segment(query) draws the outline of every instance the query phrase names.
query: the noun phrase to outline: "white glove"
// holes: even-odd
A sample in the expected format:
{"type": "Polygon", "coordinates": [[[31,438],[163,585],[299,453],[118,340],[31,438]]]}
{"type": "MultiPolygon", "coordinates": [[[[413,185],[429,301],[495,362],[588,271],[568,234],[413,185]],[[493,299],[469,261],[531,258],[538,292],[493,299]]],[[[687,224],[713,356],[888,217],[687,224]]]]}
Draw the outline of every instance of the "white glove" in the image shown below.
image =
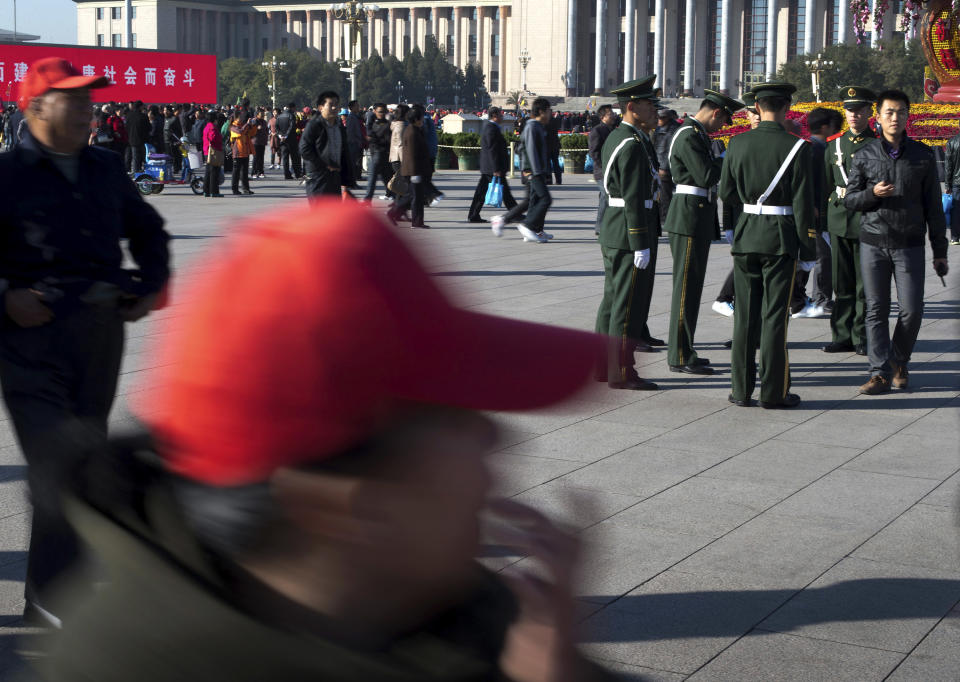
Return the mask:
{"type": "Polygon", "coordinates": [[[411,177],[410,182],[413,184],[418,184],[422,182],[422,177],[418,175],[411,177]]]}
{"type": "Polygon", "coordinates": [[[801,270],[805,272],[809,272],[813,270],[814,266],[816,265],[816,261],[799,261],[798,265],[801,270]]]}
{"type": "Polygon", "coordinates": [[[734,240],[734,231],[731,229],[727,230],[724,230],[724,235],[725,239],[728,244],[732,245],[734,240]]]}
{"type": "Polygon", "coordinates": [[[830,236],[829,232],[825,231],[821,233],[822,240],[826,243],[829,248],[832,248],[830,236]]]}
{"type": "Polygon", "coordinates": [[[634,264],[637,269],[643,270],[649,265],[650,261],[650,248],[634,252],[634,264]]]}

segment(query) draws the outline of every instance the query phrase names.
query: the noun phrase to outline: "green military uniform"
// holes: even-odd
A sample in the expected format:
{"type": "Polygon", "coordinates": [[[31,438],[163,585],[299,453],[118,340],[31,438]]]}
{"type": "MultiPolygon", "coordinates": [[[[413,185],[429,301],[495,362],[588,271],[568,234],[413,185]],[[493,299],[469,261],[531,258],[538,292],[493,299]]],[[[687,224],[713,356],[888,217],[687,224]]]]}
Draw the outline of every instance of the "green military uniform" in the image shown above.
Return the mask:
{"type": "MultiPolygon", "coordinates": [[[[649,178],[649,161],[638,129],[624,122],[610,133],[601,150],[601,160],[604,171],[603,187],[608,196],[608,206],[600,223],[599,238],[605,271],[604,292],[597,317],[596,332],[607,335],[610,340],[607,356],[606,377],[611,387],[649,389],[657,385],[641,380],[636,374],[633,353],[636,340],[643,337],[643,320],[640,313],[644,293],[641,289],[639,271],[634,264],[635,252],[649,249],[656,238],[656,223],[651,222],[651,214],[655,211],[649,178]]],[[[612,92],[622,99],[647,99],[657,102],[652,85],[656,77],[651,76],[621,85],[612,92]]]]}
{"type": "MultiPolygon", "coordinates": [[[[659,239],[661,234],[660,217],[660,205],[661,189],[659,172],[660,168],[654,145],[648,134],[641,129],[638,133],[647,156],[650,175],[651,193],[653,197],[653,207],[645,210],[651,231],[650,246],[650,265],[638,273],[641,298],[637,313],[642,323],[640,340],[648,344],[654,340],[649,330],[648,319],[655,279],[659,239]]],[[[661,340],[656,342],[662,344],[661,340]]]]}
{"type": "MultiPolygon", "coordinates": [[[[869,127],[857,134],[850,130],[829,138],[825,152],[825,166],[824,203],[820,210],[825,212],[831,243],[831,259],[833,288],[836,298],[831,316],[832,345],[839,349],[862,346],[866,343],[865,330],[865,302],[860,265],[859,236],[861,213],[845,209],[843,198],[846,190],[848,173],[854,154],[877,135],[869,127]]],[[[840,90],[845,97],[844,108],[853,109],[871,105],[876,98],[873,92],[863,87],[851,86],[840,90]]]]}
{"type": "MultiPolygon", "coordinates": [[[[698,358],[693,346],[710,244],[716,236],[717,224],[717,209],[715,187],[720,178],[723,160],[714,156],[709,135],[701,123],[691,116],[675,133],[670,145],[669,158],[671,177],[676,186],[664,227],[668,233],[673,261],[673,287],[669,335],[668,363],[672,371],[684,371],[699,367],[695,372],[702,374],[712,373],[698,358]]],[[[730,114],[744,107],[742,103],[707,89],[705,98],[726,110],[730,114]]]]}
{"type": "MultiPolygon", "coordinates": [[[[790,378],[786,341],[789,307],[798,256],[806,262],[815,259],[814,226],[814,189],[810,144],[787,132],[776,122],[762,121],[756,129],[734,137],[728,147],[720,181],[720,197],[723,202],[742,206],[742,212],[735,228],[733,241],[735,298],[734,333],[731,362],[732,389],[730,400],[741,404],[748,404],[756,382],[756,349],[759,343],[761,360],[761,404],[766,407],[789,405],[795,396],[788,397],[790,378]],[[782,168],[783,173],[779,181],[770,186],[782,168]]],[[[776,96],[789,98],[796,88],[787,83],[764,83],[752,89],[757,99],[776,96]]]]}

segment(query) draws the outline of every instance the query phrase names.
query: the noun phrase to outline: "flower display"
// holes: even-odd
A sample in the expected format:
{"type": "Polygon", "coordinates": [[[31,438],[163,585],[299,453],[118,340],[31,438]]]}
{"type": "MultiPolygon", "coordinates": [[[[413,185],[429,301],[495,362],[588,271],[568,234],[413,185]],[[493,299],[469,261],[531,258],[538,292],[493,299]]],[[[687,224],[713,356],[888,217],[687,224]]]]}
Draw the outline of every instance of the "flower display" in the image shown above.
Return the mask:
{"type": "MultiPolygon", "coordinates": [[[[947,140],[960,132],[960,103],[919,103],[911,105],[907,128],[907,136],[931,146],[943,146],[947,140]]],[[[800,124],[803,136],[808,138],[809,132],[806,123],[806,115],[815,108],[827,108],[843,112],[842,102],[800,102],[793,105],[787,116],[800,124]]],[[[713,137],[727,144],[731,138],[750,129],[746,113],[742,111],[734,115],[732,124],[715,133],[713,137]]],[[[875,120],[871,118],[870,125],[875,125],[875,120]]],[[[845,122],[842,130],[848,129],[845,122]]]]}

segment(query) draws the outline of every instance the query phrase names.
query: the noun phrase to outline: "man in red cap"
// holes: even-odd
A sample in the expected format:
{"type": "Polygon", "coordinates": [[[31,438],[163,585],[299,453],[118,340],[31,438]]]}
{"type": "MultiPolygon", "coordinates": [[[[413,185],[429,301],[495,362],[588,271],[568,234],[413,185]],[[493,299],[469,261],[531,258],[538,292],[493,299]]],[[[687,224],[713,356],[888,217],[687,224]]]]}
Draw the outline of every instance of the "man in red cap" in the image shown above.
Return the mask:
{"type": "Polygon", "coordinates": [[[80,457],[83,443],[104,438],[118,377],[124,339],[123,323],[146,316],[169,276],[167,238],[160,215],[144,202],[122,167],[122,159],[113,151],[87,146],[91,116],[90,89],[108,86],[107,78],[81,75],[64,59],[46,58],[33,63],[20,86],[18,103],[25,116],[27,131],[14,152],[0,156],[0,183],[9,198],[0,210],[0,285],[5,313],[0,324],[0,384],[28,469],[33,518],[27,573],[25,617],[34,622],[55,626],[58,620],[49,604],[60,577],[79,555],[79,543],[62,514],[58,489],[80,457]],[[126,239],[137,270],[124,270],[120,239],[126,239]]]}
{"type": "Polygon", "coordinates": [[[556,403],[582,388],[604,343],[592,334],[487,316],[454,307],[383,219],[358,204],[326,198],[307,208],[235,230],[216,271],[195,285],[159,360],[169,368],[148,383],[155,387],[137,406],[151,433],[113,441],[112,450],[90,460],[67,504],[71,517],[102,558],[110,581],[67,619],[62,638],[39,666],[46,679],[151,682],[182,680],[339,680],[573,682],[612,679],[580,655],[574,647],[571,584],[576,544],[541,515],[515,502],[487,503],[491,479],[483,460],[496,438],[492,421],[475,410],[525,410],[556,403]],[[544,569],[537,578],[520,572],[509,578],[486,571],[474,560],[480,553],[479,513],[486,506],[500,521],[487,538],[531,557],[544,569]],[[545,349],[535,357],[512,360],[497,349],[520,346],[545,349]]]}

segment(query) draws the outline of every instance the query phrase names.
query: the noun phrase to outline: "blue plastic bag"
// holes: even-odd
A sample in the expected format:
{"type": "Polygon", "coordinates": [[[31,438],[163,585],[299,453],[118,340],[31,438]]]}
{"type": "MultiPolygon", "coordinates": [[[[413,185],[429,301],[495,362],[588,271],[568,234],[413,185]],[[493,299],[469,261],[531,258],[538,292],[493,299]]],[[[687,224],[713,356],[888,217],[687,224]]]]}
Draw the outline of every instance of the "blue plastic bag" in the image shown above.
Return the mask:
{"type": "Polygon", "coordinates": [[[486,195],[484,205],[498,208],[502,207],[503,193],[503,189],[501,179],[495,176],[489,184],[486,195]]]}
{"type": "Polygon", "coordinates": [[[592,157],[588,154],[586,157],[584,167],[584,172],[587,173],[593,172],[594,164],[592,157]]]}
{"type": "Polygon", "coordinates": [[[943,210],[947,224],[949,225],[951,220],[952,202],[952,194],[942,194],[942,204],[943,210]]]}

